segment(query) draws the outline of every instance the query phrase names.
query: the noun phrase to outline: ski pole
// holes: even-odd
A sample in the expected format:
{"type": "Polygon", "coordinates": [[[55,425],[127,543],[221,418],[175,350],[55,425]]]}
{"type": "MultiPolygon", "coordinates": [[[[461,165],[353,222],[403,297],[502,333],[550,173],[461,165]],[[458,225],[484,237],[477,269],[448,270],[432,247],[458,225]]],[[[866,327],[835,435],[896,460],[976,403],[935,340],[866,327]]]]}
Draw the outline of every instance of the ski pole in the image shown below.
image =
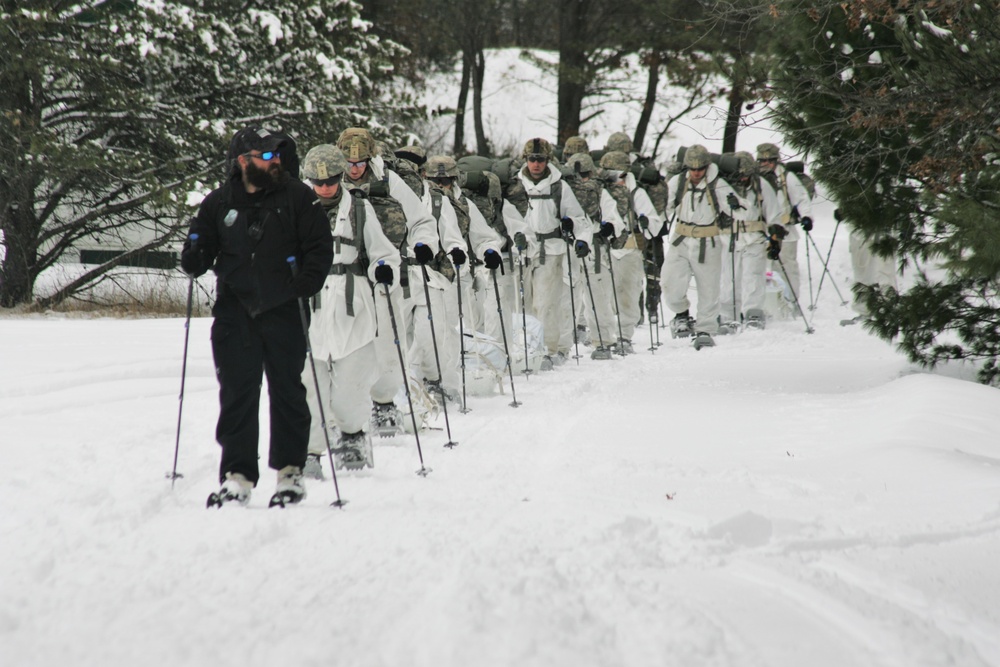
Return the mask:
{"type": "Polygon", "coordinates": [[[737,310],[736,269],[736,246],[738,238],[738,232],[735,226],[731,231],[730,248],[732,273],[731,278],[733,313],[733,319],[734,325],[738,320],[737,310]]]}
{"type": "MultiPolygon", "coordinates": [[[[784,276],[786,285],[792,294],[794,303],[806,326],[806,333],[810,334],[814,333],[814,329],[810,325],[801,308],[798,297],[792,285],[780,256],[780,250],[779,255],[775,258],[778,262],[784,276]]],[[[770,242],[770,237],[764,232],[760,232],[770,242]]]]}
{"type": "MultiPolygon", "coordinates": [[[[388,285],[384,285],[384,295],[387,300],[387,304],[394,340],[398,356],[406,395],[411,416],[411,420],[421,468],[417,471],[418,475],[426,477],[433,470],[425,467],[419,437],[419,430],[416,420],[406,368],[399,337],[397,324],[388,285]]],[[[405,271],[405,266],[400,268],[405,271]]],[[[380,264],[385,263],[381,259],[380,264]]]]}
{"type": "MultiPolygon", "coordinates": [[[[190,274],[187,295],[185,330],[182,363],[182,371],[179,398],[179,404],[174,455],[172,472],[165,474],[171,481],[171,489],[173,489],[177,478],[181,478],[184,476],[177,472],[182,415],[185,386],[190,326],[192,311],[194,276],[190,274]]],[[[199,235],[194,233],[189,236],[191,251],[195,249],[199,235]]]]}
{"type": "Polygon", "coordinates": [[[519,270],[519,289],[521,302],[522,322],[522,328],[524,340],[524,344],[525,366],[524,373],[527,378],[533,372],[529,367],[528,359],[529,353],[526,320],[525,293],[524,291],[523,270],[526,258],[520,255],[518,264],[519,270]]]}
{"type": "Polygon", "coordinates": [[[613,263],[613,259],[610,245],[608,245],[609,271],[611,277],[616,317],[619,333],[619,339],[618,352],[621,356],[625,356],[624,346],[621,341],[624,341],[623,332],[621,324],[621,317],[617,292],[613,263]]]}
{"type": "MultiPolygon", "coordinates": [[[[835,280],[829,270],[826,262],[823,263],[824,268],[824,272],[821,277],[820,287],[822,284],[822,277],[829,273],[831,278],[831,282],[837,292],[838,296],[841,300],[841,305],[846,306],[849,302],[845,300],[838,287],[835,280]]],[[[819,249],[811,235],[807,231],[807,238],[812,242],[822,262],[822,257],[819,249]]],[[[831,251],[832,249],[832,241],[831,243],[831,251]]],[[[818,292],[817,294],[817,302],[818,300],[818,292]]]]}
{"type": "Polygon", "coordinates": [[[569,280],[569,288],[571,304],[572,321],[572,326],[575,349],[575,357],[578,365],[580,357],[579,352],[579,339],[577,334],[576,321],[575,301],[573,279],[571,251],[572,243],[572,235],[564,232],[563,236],[566,243],[567,268],[569,280]]]}
{"type": "MultiPolygon", "coordinates": [[[[598,317],[591,283],[588,269],[585,261],[581,262],[585,276],[585,280],[593,311],[595,320],[595,326],[597,331],[600,349],[605,350],[600,324],[598,317]]],[[[597,244],[599,249],[599,244],[597,244]]]]}
{"type": "Polygon", "coordinates": [[[458,302],[458,313],[459,319],[461,367],[462,385],[462,407],[459,411],[464,414],[471,411],[467,408],[466,395],[466,368],[463,313],[462,292],[460,276],[461,274],[461,265],[455,266],[456,276],[456,283],[458,302]]]}
{"type": "Polygon", "coordinates": [[[432,312],[429,285],[429,278],[426,265],[420,264],[423,277],[426,305],[428,313],[427,317],[431,333],[432,343],[441,391],[441,401],[446,427],[448,439],[444,446],[448,448],[452,448],[458,445],[458,442],[453,441],[450,429],[450,423],[447,408],[447,398],[445,394],[445,388],[443,384],[443,378],[432,312]]]}
{"type": "MultiPolygon", "coordinates": [[[[331,443],[317,374],[309,333],[309,326],[305,308],[302,298],[296,297],[306,345],[307,353],[312,373],[322,429],[327,449],[332,476],[332,480],[335,488],[336,500],[330,505],[342,508],[348,501],[341,499],[331,443]]],[[[295,256],[290,256],[286,259],[289,264],[293,278],[297,277],[298,269],[295,256]]]]}
{"type": "Polygon", "coordinates": [[[512,367],[508,343],[507,339],[498,283],[495,269],[490,269],[497,303],[497,310],[501,326],[502,337],[507,358],[506,362],[513,400],[509,405],[516,408],[522,404],[517,401],[514,386],[512,367]]]}
{"type": "MultiPolygon", "coordinates": [[[[824,265],[827,266],[831,256],[837,232],[843,219],[843,217],[839,209],[834,209],[834,216],[836,220],[836,223],[824,265]]],[[[818,300],[822,287],[825,276],[828,271],[826,271],[821,277],[816,298],[818,300]]],[[[841,296],[842,305],[847,305],[847,303],[841,296]]],[[[831,281],[833,281],[832,273],[831,275],[831,281]]]]}

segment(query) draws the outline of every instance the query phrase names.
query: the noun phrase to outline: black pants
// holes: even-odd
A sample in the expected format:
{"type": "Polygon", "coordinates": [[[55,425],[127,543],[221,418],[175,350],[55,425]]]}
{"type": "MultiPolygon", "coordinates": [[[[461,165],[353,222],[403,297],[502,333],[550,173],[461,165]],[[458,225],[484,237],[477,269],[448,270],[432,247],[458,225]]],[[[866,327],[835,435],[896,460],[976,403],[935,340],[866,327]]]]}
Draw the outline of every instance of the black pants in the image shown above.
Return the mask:
{"type": "Polygon", "coordinates": [[[270,427],[269,467],[278,470],[289,465],[304,467],[307,451],[310,423],[305,388],[301,380],[306,354],[306,342],[297,302],[291,301],[252,318],[233,295],[222,295],[213,308],[214,321],[211,334],[213,354],[219,386],[220,413],[215,437],[223,449],[219,472],[221,483],[227,472],[239,472],[256,485],[259,478],[258,455],[259,425],[258,421],[262,375],[266,374],[269,389],[270,427]]]}

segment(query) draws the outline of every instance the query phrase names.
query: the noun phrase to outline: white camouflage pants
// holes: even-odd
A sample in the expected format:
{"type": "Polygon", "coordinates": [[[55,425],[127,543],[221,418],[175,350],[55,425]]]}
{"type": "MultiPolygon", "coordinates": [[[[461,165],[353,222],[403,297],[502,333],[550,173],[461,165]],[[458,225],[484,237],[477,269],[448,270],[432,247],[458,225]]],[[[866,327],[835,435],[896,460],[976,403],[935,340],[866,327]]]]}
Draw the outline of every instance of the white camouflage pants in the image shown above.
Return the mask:
{"type": "MultiPolygon", "coordinates": [[[[377,376],[371,390],[371,400],[381,403],[392,403],[399,389],[403,387],[403,377],[386,297],[382,286],[375,285],[375,298],[377,325],[375,344],[377,376]]],[[[393,311],[400,340],[400,345],[405,365],[407,354],[406,333],[408,329],[408,320],[412,307],[403,296],[402,289],[398,287],[390,290],[393,311]]]]}
{"type": "Polygon", "coordinates": [[[750,309],[764,309],[766,296],[766,263],[767,241],[761,232],[743,232],[738,235],[735,245],[735,256],[730,250],[730,238],[727,234],[720,237],[725,245],[725,250],[721,261],[720,314],[723,321],[739,321],[741,314],[745,315],[750,309]],[[734,276],[733,265],[735,259],[735,305],[734,302],[734,276]]]}
{"type": "Polygon", "coordinates": [[[718,327],[719,304],[723,242],[718,236],[701,239],[686,237],[676,237],[682,240],[677,246],[671,240],[664,263],[663,276],[665,282],[664,295],[667,308],[675,313],[687,311],[692,307],[686,293],[693,276],[697,292],[697,317],[695,328],[697,332],[717,333],[718,327]],[[703,261],[699,261],[702,243],[704,241],[704,254],[703,261]]]}
{"type": "Polygon", "coordinates": [[[462,392],[458,370],[459,354],[457,292],[453,282],[448,289],[440,289],[430,285],[427,290],[430,295],[430,310],[428,310],[422,273],[417,269],[411,272],[410,285],[414,308],[412,317],[413,339],[409,352],[409,362],[419,378],[435,380],[440,379],[443,387],[451,392],[462,392]],[[439,379],[434,340],[442,372],[439,379]]]}
{"type": "MultiPolygon", "coordinates": [[[[376,356],[374,342],[370,342],[339,360],[315,360],[316,376],[319,385],[323,411],[329,426],[337,425],[343,433],[353,433],[364,429],[369,424],[371,412],[370,392],[376,377],[376,356]]],[[[311,424],[308,450],[309,454],[326,455],[327,448],[320,411],[318,407],[314,381],[311,367],[307,362],[302,379],[306,387],[307,399],[311,414],[311,424]]]]}
{"type": "MultiPolygon", "coordinates": [[[[631,340],[641,315],[639,300],[645,286],[645,271],[643,263],[642,252],[637,249],[629,249],[623,257],[613,257],[618,311],[622,337],[626,340],[631,340]]],[[[615,332],[617,340],[617,329],[615,332]]]]}
{"type": "MultiPolygon", "coordinates": [[[[897,282],[896,263],[894,259],[886,259],[872,253],[868,243],[861,234],[852,230],[849,237],[849,246],[854,282],[869,285],[889,286],[898,289],[897,282]]],[[[852,301],[852,310],[861,315],[868,315],[867,309],[854,297],[852,301]]]]}
{"type": "Polygon", "coordinates": [[[542,324],[545,350],[545,354],[550,355],[562,352],[568,356],[572,343],[572,333],[567,326],[572,324],[570,298],[567,283],[567,265],[565,252],[555,255],[549,254],[544,264],[534,260],[535,265],[532,275],[532,299],[536,316],[542,324]]]}

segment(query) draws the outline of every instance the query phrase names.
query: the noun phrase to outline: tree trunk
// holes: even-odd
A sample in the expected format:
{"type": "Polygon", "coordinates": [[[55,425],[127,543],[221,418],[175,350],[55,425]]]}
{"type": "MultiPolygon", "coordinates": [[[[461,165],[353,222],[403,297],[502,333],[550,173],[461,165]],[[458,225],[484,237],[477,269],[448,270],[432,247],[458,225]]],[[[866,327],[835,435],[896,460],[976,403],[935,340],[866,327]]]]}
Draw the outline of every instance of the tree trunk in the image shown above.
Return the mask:
{"type": "Polygon", "coordinates": [[[475,65],[473,69],[472,85],[473,91],[473,108],[477,150],[477,154],[483,156],[492,156],[492,148],[486,136],[482,113],[482,95],[485,70],[485,56],[481,44],[475,53],[475,65]]]}
{"type": "Polygon", "coordinates": [[[456,107],[455,130],[452,154],[459,155],[465,154],[464,142],[465,116],[468,98],[472,68],[472,57],[468,50],[463,47],[462,71],[458,101],[456,107]]]}
{"type": "Polygon", "coordinates": [[[10,208],[2,218],[6,252],[0,274],[0,307],[9,308],[32,302],[34,281],[37,276],[34,268],[37,260],[37,235],[34,231],[36,227],[26,207],[10,208]]]}
{"type": "Polygon", "coordinates": [[[558,113],[558,131],[557,142],[561,144],[568,138],[579,134],[580,126],[580,119],[585,91],[587,66],[585,47],[582,38],[583,27],[588,3],[584,0],[561,0],[559,18],[559,56],[557,97],[558,113]]]}
{"type": "Polygon", "coordinates": [[[733,80],[728,98],[728,107],[726,121],[724,130],[722,152],[735,152],[737,138],[742,112],[743,105],[745,101],[744,94],[744,82],[741,80],[733,80]]]}
{"type": "Polygon", "coordinates": [[[652,114],[656,104],[660,72],[663,59],[661,53],[653,52],[646,57],[646,63],[648,75],[646,92],[641,111],[633,139],[633,145],[636,152],[640,153],[652,114]]]}

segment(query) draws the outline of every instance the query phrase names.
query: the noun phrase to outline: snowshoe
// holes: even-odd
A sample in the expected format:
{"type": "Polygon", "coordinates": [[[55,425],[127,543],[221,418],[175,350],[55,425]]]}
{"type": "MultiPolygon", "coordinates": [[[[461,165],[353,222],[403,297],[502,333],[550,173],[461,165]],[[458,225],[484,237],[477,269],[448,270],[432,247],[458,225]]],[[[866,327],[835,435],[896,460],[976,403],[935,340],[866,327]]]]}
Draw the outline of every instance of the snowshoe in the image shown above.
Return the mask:
{"type": "Polygon", "coordinates": [[[613,352],[610,348],[603,346],[598,346],[591,354],[591,359],[596,360],[609,360],[613,358],[613,352]]]}
{"type": "Polygon", "coordinates": [[[634,349],[631,340],[626,339],[622,339],[617,342],[617,347],[619,351],[622,355],[634,354],[634,349]]]}
{"type": "Polygon", "coordinates": [[[705,347],[712,347],[716,345],[710,333],[704,332],[698,332],[693,339],[693,346],[695,350],[699,350],[705,347]]]}
{"type": "Polygon", "coordinates": [[[305,465],[303,469],[303,476],[321,481],[325,480],[321,460],[321,455],[317,454],[308,454],[305,465]]]}
{"type": "Polygon", "coordinates": [[[766,318],[763,310],[755,308],[748,310],[746,315],[745,326],[746,329],[757,330],[763,330],[766,326],[766,318]]]}
{"type": "Polygon", "coordinates": [[[334,451],[336,469],[359,470],[365,467],[374,468],[372,446],[371,441],[367,433],[360,431],[352,434],[342,434],[337,447],[334,451]]]}
{"type": "Polygon", "coordinates": [[[592,346],[592,339],[588,330],[586,326],[582,325],[577,325],[576,330],[576,339],[580,345],[588,346],[592,346]]]}
{"type": "Polygon", "coordinates": [[[214,492],[209,495],[206,504],[207,508],[215,507],[220,508],[226,503],[235,502],[246,507],[250,500],[253,485],[242,473],[237,473],[227,472],[225,481],[218,492],[214,492]]]}
{"type": "Polygon", "coordinates": [[[554,369],[554,364],[550,355],[544,355],[540,364],[539,371],[550,371],[554,369]]]}
{"type": "Polygon", "coordinates": [[[856,317],[849,319],[842,320],[839,322],[840,326],[851,326],[857,324],[861,321],[862,317],[857,315],[856,317]]]}
{"type": "Polygon", "coordinates": [[[375,402],[373,405],[371,419],[372,433],[383,438],[396,436],[403,433],[403,415],[394,403],[379,403],[375,402]]]}
{"type": "Polygon", "coordinates": [[[287,466],[278,471],[276,489],[269,502],[269,507],[283,507],[301,502],[306,496],[306,491],[303,481],[303,470],[296,466],[287,466]]]}
{"type": "Polygon", "coordinates": [[[683,338],[690,337],[693,333],[693,320],[689,317],[687,313],[680,313],[673,318],[670,322],[671,338],[683,338]]]}
{"type": "Polygon", "coordinates": [[[735,321],[724,322],[720,321],[718,327],[718,335],[729,335],[739,333],[739,323],[735,321]]]}

